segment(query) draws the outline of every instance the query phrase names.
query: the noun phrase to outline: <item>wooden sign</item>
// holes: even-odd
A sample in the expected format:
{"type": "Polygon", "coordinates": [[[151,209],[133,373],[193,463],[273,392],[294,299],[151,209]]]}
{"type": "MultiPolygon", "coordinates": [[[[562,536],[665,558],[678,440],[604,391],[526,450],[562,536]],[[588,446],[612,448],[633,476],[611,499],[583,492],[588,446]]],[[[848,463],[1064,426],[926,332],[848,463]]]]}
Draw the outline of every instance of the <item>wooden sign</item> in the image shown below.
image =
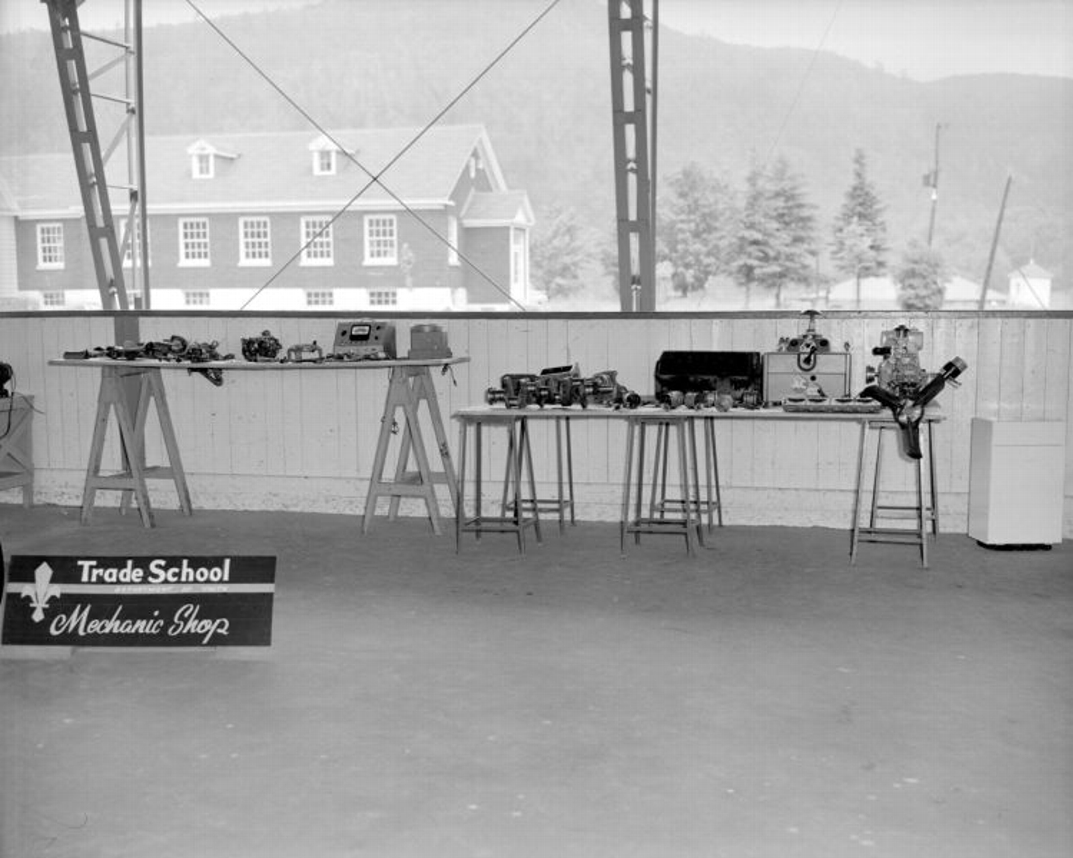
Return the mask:
{"type": "Polygon", "coordinates": [[[141,557],[12,556],[4,594],[3,624],[0,643],[5,646],[122,647],[185,647],[270,646],[276,558],[265,556],[141,557]]]}

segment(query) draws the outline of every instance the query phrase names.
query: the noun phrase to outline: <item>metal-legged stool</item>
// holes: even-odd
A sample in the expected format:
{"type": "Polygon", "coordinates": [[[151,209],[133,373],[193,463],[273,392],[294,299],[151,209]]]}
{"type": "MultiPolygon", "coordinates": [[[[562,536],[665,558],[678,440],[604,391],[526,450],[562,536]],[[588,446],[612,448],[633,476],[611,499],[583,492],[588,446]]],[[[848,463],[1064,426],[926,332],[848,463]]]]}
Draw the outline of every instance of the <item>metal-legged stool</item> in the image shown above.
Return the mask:
{"type": "Polygon", "coordinates": [[[928,568],[928,532],[929,524],[933,536],[938,534],[937,495],[933,430],[935,419],[926,418],[922,426],[922,438],[926,437],[926,454],[920,460],[909,460],[914,464],[916,504],[888,504],[880,503],[883,444],[884,435],[889,432],[894,433],[897,444],[898,425],[890,421],[878,422],[862,419],[850,551],[851,563],[855,563],[860,542],[904,544],[919,546],[922,566],[928,568]],[[867,526],[861,526],[860,521],[864,487],[864,470],[869,430],[875,431],[876,438],[872,494],[867,526]],[[914,529],[878,526],[880,518],[893,519],[915,519],[914,529]]]}
{"type": "MultiPolygon", "coordinates": [[[[553,419],[555,435],[556,461],[556,477],[557,493],[555,497],[521,498],[523,508],[557,514],[560,534],[564,532],[568,513],[570,526],[576,525],[570,418],[568,415],[556,415],[553,419]],[[565,457],[565,494],[564,491],[564,453],[565,457]]],[[[509,495],[514,436],[512,432],[504,476],[502,500],[503,515],[513,512],[514,502],[509,495]]]]}
{"type": "Polygon", "coordinates": [[[669,413],[645,415],[635,412],[626,418],[627,436],[620,529],[620,548],[624,553],[626,533],[634,533],[635,543],[640,543],[640,534],[683,534],[688,555],[694,555],[694,540],[704,543],[698,510],[699,502],[693,492],[696,481],[696,440],[687,430],[686,423],[692,419],[690,415],[669,413]],[[666,467],[660,467],[660,460],[667,457],[667,443],[672,427],[677,447],[679,477],[682,499],[678,504],[656,504],[656,484],[661,482],[663,498],[666,493],[666,467]],[[654,423],[657,431],[657,452],[647,511],[643,509],[647,423],[654,423]],[[633,478],[636,448],[636,484],[633,478]],[[671,513],[669,507],[675,508],[676,515],[671,513]]]}
{"type": "Polygon", "coordinates": [[[520,552],[525,553],[525,529],[532,526],[538,543],[542,541],[538,509],[535,504],[536,488],[529,436],[528,421],[524,413],[519,411],[504,411],[478,417],[460,416],[458,487],[456,498],[456,551],[460,550],[462,532],[474,532],[478,541],[483,532],[508,532],[516,535],[520,552]],[[499,515],[489,516],[482,513],[482,430],[485,423],[504,427],[508,430],[507,471],[504,488],[504,502],[499,515]],[[471,422],[474,428],[474,516],[467,517],[465,511],[465,487],[467,448],[467,430],[471,422]],[[529,497],[523,497],[523,470],[528,473],[529,497]],[[506,500],[509,495],[509,511],[506,500]]]}
{"type": "MultiPolygon", "coordinates": [[[[715,431],[715,418],[708,416],[690,418],[688,426],[692,485],[695,491],[692,500],[698,520],[705,516],[708,532],[714,529],[713,514],[719,527],[723,527],[723,519],[715,431]],[[696,425],[699,420],[702,424],[704,436],[704,478],[705,492],[702,498],[700,491],[699,466],[700,460],[697,449],[696,425]]],[[[685,502],[685,498],[667,498],[668,457],[669,453],[668,434],[669,424],[659,424],[657,434],[651,500],[651,506],[656,513],[663,513],[669,508],[680,509],[685,502]],[[658,498],[656,492],[658,484],[659,490],[658,498]]],[[[703,535],[699,538],[703,545],[703,535]]]]}

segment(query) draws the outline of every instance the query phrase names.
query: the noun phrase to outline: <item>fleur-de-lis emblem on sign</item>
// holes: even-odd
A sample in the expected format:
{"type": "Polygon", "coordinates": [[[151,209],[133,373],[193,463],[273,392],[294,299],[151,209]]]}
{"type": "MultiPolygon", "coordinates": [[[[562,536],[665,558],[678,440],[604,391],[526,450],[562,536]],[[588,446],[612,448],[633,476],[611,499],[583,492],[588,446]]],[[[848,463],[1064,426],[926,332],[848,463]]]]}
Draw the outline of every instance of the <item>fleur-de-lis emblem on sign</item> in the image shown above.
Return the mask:
{"type": "Polygon", "coordinates": [[[34,609],[32,616],[33,622],[40,622],[45,618],[44,610],[47,606],[50,599],[57,598],[62,594],[59,586],[51,583],[53,571],[47,563],[42,563],[35,571],[35,581],[33,585],[27,584],[22,588],[21,596],[30,600],[31,605],[34,609]]]}

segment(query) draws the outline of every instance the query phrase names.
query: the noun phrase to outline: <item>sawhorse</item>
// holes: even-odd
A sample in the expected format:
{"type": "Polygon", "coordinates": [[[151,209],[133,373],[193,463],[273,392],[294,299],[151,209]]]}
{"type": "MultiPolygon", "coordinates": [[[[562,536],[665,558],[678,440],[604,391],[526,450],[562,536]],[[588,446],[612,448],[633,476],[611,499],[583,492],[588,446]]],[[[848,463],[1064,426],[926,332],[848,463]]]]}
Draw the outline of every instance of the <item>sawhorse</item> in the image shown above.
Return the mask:
{"type": "Polygon", "coordinates": [[[434,489],[436,482],[447,484],[453,504],[457,502],[457,482],[429,364],[399,364],[391,367],[390,378],[363,518],[362,532],[367,534],[376,511],[377,500],[381,497],[390,497],[389,518],[397,518],[401,497],[415,497],[424,500],[434,533],[441,535],[441,517],[434,489]],[[425,403],[444,471],[433,473],[419,420],[419,405],[425,403]],[[384,471],[392,436],[400,431],[395,415],[399,408],[403,413],[402,437],[394,478],[390,480],[384,479],[384,471]],[[412,452],[418,470],[407,470],[412,452]]]}
{"type": "Polygon", "coordinates": [[[146,481],[150,479],[166,479],[174,482],[182,511],[187,515],[192,515],[191,500],[167,403],[160,368],[140,366],[125,366],[118,364],[100,366],[102,374],[95,422],[81,510],[81,523],[88,524],[97,490],[118,490],[122,492],[120,510],[125,513],[132,499],[136,502],[144,527],[153,527],[153,517],[146,481]],[[151,399],[155,407],[168,458],[167,466],[147,466],[145,456],[145,426],[151,399]],[[101,474],[101,468],[109,420],[114,411],[121,447],[122,471],[111,474],[101,474]]]}

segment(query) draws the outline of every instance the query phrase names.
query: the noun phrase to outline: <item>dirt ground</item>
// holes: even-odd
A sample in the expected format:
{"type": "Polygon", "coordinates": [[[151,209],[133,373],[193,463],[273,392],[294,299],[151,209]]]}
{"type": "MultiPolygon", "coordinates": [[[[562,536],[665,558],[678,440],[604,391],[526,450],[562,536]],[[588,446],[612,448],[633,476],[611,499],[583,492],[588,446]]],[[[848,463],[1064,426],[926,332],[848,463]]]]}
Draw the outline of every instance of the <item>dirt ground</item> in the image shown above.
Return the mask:
{"type": "Polygon", "coordinates": [[[1066,858],[1073,847],[1073,544],[1032,552],[993,552],[958,534],[939,535],[925,570],[914,548],[865,544],[854,567],[842,530],[722,527],[692,559],[679,538],[650,534],[620,553],[617,524],[582,523],[560,535],[553,527],[522,557],[510,535],[467,536],[461,552],[420,519],[378,520],[364,537],[357,517],[290,513],[158,512],[156,529],[104,508],[84,527],[72,508],[1,506],[0,533],[6,555],[272,554],[277,560],[272,646],[230,655],[226,648],[170,652],[77,649],[54,659],[0,658],[0,854],[5,858],[134,856],[220,858],[319,856],[754,858],[873,856],[1066,858]]]}

